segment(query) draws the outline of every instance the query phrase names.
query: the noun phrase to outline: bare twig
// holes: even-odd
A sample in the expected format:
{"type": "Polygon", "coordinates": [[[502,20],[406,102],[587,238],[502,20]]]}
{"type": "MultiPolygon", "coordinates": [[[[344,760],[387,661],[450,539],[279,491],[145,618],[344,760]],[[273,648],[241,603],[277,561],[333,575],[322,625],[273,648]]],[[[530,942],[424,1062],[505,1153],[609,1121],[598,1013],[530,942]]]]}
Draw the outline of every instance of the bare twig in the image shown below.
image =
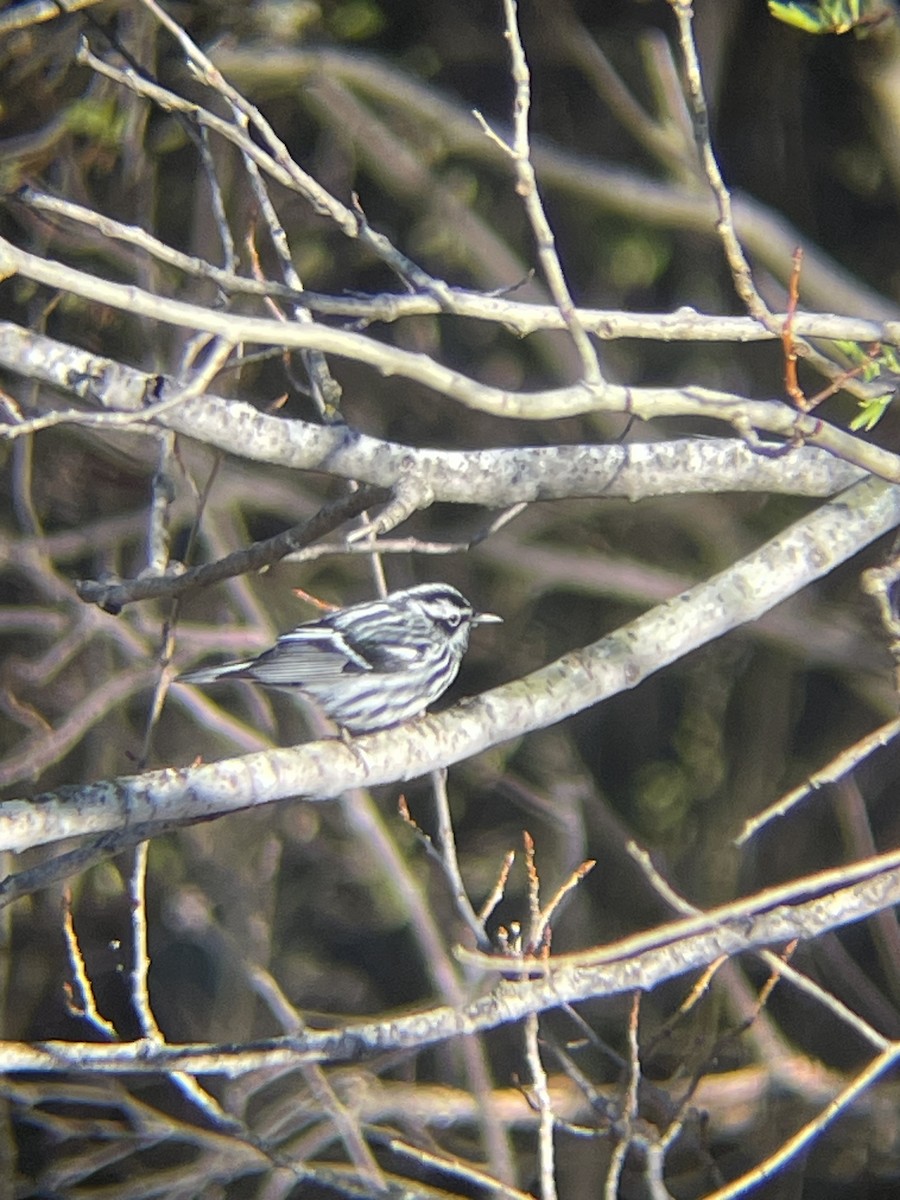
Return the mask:
{"type": "Polygon", "coordinates": [[[579,318],[556,250],[555,241],[538,189],[535,171],[531,159],[529,131],[530,97],[530,75],[518,27],[516,0],[503,0],[507,39],[511,58],[511,72],[515,88],[515,98],[513,123],[514,135],[512,144],[507,149],[514,161],[517,179],[517,190],[522,199],[536,240],[539,256],[550,291],[581,358],[583,377],[587,384],[600,384],[602,379],[598,357],[579,318]]]}
{"type": "Polygon", "coordinates": [[[887,745],[900,734],[900,718],[887,722],[849,747],[841,751],[831,762],[808,778],[804,783],[793,789],[759,815],[747,821],[735,841],[736,846],[743,845],[770,821],[784,816],[806,797],[828,785],[834,783],[853,770],[873,752],[887,745]]]}
{"type": "Polygon", "coordinates": [[[325,506],[313,517],[264,541],[256,543],[215,562],[187,569],[180,574],[144,577],[117,583],[81,581],[77,584],[78,595],[85,601],[96,604],[107,612],[118,613],[127,604],[152,598],[172,598],[232,577],[261,569],[275,563],[324,536],[371,505],[387,498],[388,494],[384,489],[365,487],[325,506]]]}
{"type": "MultiPolygon", "coordinates": [[[[243,1045],[179,1045],[149,1046],[144,1042],[100,1045],[54,1041],[34,1047],[8,1041],[1,1049],[4,1071],[92,1069],[115,1074],[183,1070],[192,1074],[213,1073],[234,1077],[251,1070],[297,1064],[303,1061],[348,1061],[394,1049],[423,1048],[456,1036],[480,1032],[568,1002],[647,989],[714,960],[718,955],[758,948],[796,936],[814,936],[828,928],[836,928],[898,902],[900,895],[900,869],[896,852],[854,867],[823,873],[705,913],[701,918],[686,918],[611,945],[546,960],[488,958],[475,952],[459,951],[459,957],[525,978],[504,979],[493,991],[461,1005],[415,1011],[383,1021],[353,1022],[325,1030],[307,1029],[294,1034],[243,1045]],[[828,888],[840,879],[836,891],[828,888]]],[[[869,1070],[861,1087],[872,1081],[869,1070]]]]}

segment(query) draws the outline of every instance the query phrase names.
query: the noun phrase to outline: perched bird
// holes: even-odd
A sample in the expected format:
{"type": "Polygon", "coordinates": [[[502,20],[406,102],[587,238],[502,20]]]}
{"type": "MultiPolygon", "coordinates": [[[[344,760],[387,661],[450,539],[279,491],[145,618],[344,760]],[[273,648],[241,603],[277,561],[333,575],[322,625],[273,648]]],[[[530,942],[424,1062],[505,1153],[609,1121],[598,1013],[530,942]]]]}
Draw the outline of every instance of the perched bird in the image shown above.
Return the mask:
{"type": "Polygon", "coordinates": [[[177,677],[180,682],[205,685],[223,679],[241,679],[311,697],[339,725],[355,734],[394,726],[419,714],[448,688],[456,676],[474,624],[501,622],[496,614],[476,612],[458,590],[444,583],[426,583],[333,612],[305,623],[279,637],[273,646],[255,658],[192,671],[177,677]]]}

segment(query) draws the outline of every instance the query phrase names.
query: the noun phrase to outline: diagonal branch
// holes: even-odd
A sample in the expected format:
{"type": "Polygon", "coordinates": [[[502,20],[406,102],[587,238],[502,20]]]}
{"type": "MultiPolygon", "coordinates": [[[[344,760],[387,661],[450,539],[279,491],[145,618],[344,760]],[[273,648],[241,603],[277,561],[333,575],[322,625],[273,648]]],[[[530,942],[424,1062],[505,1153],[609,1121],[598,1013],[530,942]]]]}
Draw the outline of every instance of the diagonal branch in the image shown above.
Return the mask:
{"type": "Polygon", "coordinates": [[[35,800],[0,803],[0,849],[19,850],[76,835],[104,833],[128,822],[179,821],[192,822],[297,795],[317,800],[336,796],[350,788],[406,780],[468,758],[493,745],[555,723],[643,680],[692,650],[759,616],[831,570],[900,522],[900,490],[869,479],[815,511],[724,571],[658,606],[617,631],[532,673],[445,712],[345,743],[321,741],[190,768],[171,768],[89,785],[68,787],[35,800]]]}
{"type": "MultiPolygon", "coordinates": [[[[14,1042],[0,1043],[0,1068],[3,1072],[91,1070],[114,1074],[179,1070],[195,1074],[215,1073],[235,1078],[252,1070],[296,1065],[300,1062],[347,1062],[396,1050],[419,1050],[457,1036],[477,1034],[562,1005],[651,988],[714,962],[718,958],[840,928],[900,902],[900,854],[895,853],[778,887],[696,917],[684,918],[622,941],[554,959],[528,961],[529,978],[505,977],[491,991],[460,1007],[446,1005],[325,1030],[306,1029],[289,1035],[241,1045],[186,1045],[139,1042],[112,1044],[53,1041],[32,1046],[14,1042]]],[[[522,960],[495,960],[467,953],[465,958],[476,959],[494,970],[523,971],[522,960]]]]}
{"type": "MultiPolygon", "coordinates": [[[[326,427],[269,415],[246,403],[208,395],[161,414],[158,423],[226,452],[273,465],[328,472],[384,487],[395,487],[413,471],[437,500],[498,506],[539,499],[585,496],[641,498],[653,495],[702,491],[783,491],[804,495],[831,495],[860,478],[852,463],[861,456],[866,470],[900,480],[898,457],[809,417],[798,417],[789,406],[706,393],[667,389],[631,389],[628,394],[634,411],[646,404],[663,416],[689,412],[739,423],[739,417],[780,426],[788,435],[799,422],[812,431],[814,440],[828,443],[844,462],[807,445],[784,452],[777,443],[778,455],[759,454],[742,441],[685,439],[662,443],[521,447],[456,452],[415,448],[368,437],[340,424],[326,427]]],[[[160,379],[112,360],[25,330],[15,324],[0,322],[0,365],[71,392],[89,404],[141,411],[148,393],[160,389],[160,379]]],[[[10,437],[24,426],[14,425],[0,431],[10,437]]],[[[298,327],[262,322],[284,332],[298,327]]]]}

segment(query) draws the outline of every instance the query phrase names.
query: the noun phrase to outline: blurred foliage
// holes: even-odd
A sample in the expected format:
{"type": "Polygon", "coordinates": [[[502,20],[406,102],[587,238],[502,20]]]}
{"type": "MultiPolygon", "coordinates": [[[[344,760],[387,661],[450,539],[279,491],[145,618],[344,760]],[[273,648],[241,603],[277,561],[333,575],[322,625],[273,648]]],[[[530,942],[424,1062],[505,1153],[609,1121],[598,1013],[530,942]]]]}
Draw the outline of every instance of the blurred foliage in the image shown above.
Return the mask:
{"type": "Polygon", "coordinates": [[[768,0],[769,11],[777,19],[806,33],[819,34],[841,34],[853,31],[858,33],[864,32],[867,26],[886,18],[889,14],[888,8],[877,2],[866,6],[864,0],[823,0],[819,4],[783,3],[778,0],[768,0]]]}
{"type": "Polygon", "coordinates": [[[835,349],[843,353],[852,365],[851,370],[867,383],[889,386],[891,390],[885,393],[860,402],[860,411],[849,424],[852,430],[862,429],[869,431],[880,421],[895,397],[900,376],[900,360],[895,349],[889,346],[870,348],[866,350],[854,343],[839,341],[834,343],[835,349]]]}

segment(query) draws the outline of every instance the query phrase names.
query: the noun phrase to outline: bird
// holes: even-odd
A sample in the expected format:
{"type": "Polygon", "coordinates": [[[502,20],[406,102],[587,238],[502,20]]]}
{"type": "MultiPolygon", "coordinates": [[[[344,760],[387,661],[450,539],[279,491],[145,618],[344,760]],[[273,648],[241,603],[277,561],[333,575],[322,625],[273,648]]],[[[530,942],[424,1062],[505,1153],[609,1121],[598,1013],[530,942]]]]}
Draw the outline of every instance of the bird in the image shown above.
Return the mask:
{"type": "Polygon", "coordinates": [[[456,588],[436,581],[397,591],[386,596],[329,612],[281,635],[272,646],[257,657],[189,671],[177,677],[177,682],[204,685],[223,680],[240,679],[312,698],[328,716],[349,733],[356,734],[392,727],[421,714],[456,678],[473,626],[503,621],[497,614],[478,612],[456,588]]]}

